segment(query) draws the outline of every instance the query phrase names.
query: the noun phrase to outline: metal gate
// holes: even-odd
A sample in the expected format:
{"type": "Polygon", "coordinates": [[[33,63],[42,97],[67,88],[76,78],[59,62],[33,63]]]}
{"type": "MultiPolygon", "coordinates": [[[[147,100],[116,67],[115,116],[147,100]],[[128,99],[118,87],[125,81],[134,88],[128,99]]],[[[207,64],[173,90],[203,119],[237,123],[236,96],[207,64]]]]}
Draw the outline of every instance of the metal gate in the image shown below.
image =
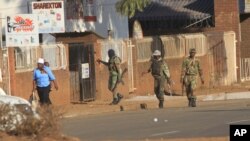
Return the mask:
{"type": "Polygon", "coordinates": [[[240,62],[241,61],[240,67],[241,71],[240,75],[241,79],[241,81],[249,81],[250,79],[250,58],[241,58],[240,62]]]}
{"type": "Polygon", "coordinates": [[[94,57],[94,52],[93,45],[85,45],[82,43],[71,43],[73,44],[69,44],[69,59],[70,79],[70,86],[71,98],[71,102],[77,102],[94,100],[95,98],[95,88],[96,90],[95,83],[95,78],[94,57]]]}
{"type": "Polygon", "coordinates": [[[236,62],[236,50],[235,37],[235,33],[233,32],[225,32],[222,34],[207,34],[208,53],[210,66],[210,84],[211,86],[224,85],[230,85],[236,82],[237,80],[237,76],[236,69],[237,71],[236,62]]]}

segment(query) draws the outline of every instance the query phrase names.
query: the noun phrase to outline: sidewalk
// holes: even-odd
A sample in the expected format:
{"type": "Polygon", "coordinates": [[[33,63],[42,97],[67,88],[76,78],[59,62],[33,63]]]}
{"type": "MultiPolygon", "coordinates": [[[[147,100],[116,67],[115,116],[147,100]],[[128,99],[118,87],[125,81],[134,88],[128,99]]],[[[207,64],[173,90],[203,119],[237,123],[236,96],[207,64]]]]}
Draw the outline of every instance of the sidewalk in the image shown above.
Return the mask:
{"type": "MultiPolygon", "coordinates": [[[[124,111],[128,111],[143,110],[142,108],[141,110],[141,104],[146,104],[148,110],[149,109],[157,109],[158,107],[158,101],[155,95],[151,95],[147,96],[135,96],[128,99],[124,99],[117,105],[109,105],[110,101],[95,101],[87,103],[81,104],[74,104],[68,105],[64,107],[65,111],[64,117],[67,118],[83,115],[89,115],[105,113],[124,111]]],[[[250,91],[246,91],[244,92],[230,92],[232,93],[223,92],[212,94],[205,95],[201,95],[197,96],[197,102],[204,102],[226,100],[230,100],[249,99],[250,101],[250,91]]],[[[186,96],[165,96],[165,108],[176,107],[187,107],[187,100],[186,96]]]]}

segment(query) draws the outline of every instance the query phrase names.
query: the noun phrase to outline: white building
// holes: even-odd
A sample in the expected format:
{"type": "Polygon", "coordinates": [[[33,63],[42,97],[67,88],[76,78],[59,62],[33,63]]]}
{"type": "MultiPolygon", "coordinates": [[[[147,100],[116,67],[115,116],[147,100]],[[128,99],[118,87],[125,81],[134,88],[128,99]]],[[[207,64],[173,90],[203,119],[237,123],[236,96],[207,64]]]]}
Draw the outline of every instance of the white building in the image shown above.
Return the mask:
{"type": "MultiPolygon", "coordinates": [[[[111,33],[113,38],[116,39],[129,38],[128,23],[128,18],[125,16],[121,16],[118,12],[117,14],[115,7],[115,3],[119,0],[64,0],[64,4],[65,30],[66,33],[77,32],[84,32],[89,31],[94,32],[100,36],[104,38],[108,38],[108,30],[111,33]]],[[[2,0],[0,3],[0,12],[1,16],[3,36],[5,34],[5,30],[4,30],[6,22],[6,16],[9,16],[17,14],[23,14],[32,13],[31,4],[34,0],[2,0]]],[[[47,35],[43,37],[43,43],[54,41],[53,36],[47,35]]]]}

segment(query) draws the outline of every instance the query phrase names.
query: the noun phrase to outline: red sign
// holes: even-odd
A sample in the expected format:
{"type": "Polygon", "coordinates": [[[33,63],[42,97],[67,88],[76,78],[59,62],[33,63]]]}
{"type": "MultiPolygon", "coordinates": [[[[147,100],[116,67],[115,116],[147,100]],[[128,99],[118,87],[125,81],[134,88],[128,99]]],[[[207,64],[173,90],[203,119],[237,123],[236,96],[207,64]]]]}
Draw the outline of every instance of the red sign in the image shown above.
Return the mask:
{"type": "Polygon", "coordinates": [[[97,18],[96,17],[96,11],[95,0],[85,0],[85,1],[84,5],[85,4],[84,8],[85,6],[84,20],[87,22],[96,22],[97,18]]]}

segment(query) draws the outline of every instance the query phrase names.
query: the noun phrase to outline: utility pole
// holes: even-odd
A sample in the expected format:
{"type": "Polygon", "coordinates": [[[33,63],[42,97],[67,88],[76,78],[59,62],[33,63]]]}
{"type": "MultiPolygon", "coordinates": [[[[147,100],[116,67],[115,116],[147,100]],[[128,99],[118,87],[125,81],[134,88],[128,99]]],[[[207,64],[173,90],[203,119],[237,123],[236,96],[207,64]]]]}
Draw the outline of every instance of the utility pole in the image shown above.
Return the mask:
{"type": "Polygon", "coordinates": [[[0,12],[0,48],[2,48],[2,36],[3,38],[2,33],[2,14],[0,12]]]}
{"type": "MultiPolygon", "coordinates": [[[[2,50],[2,16],[0,12],[0,48],[2,50]]],[[[0,82],[4,81],[2,80],[2,66],[3,66],[1,62],[0,65],[2,65],[2,66],[0,66],[0,82]]],[[[4,56],[0,57],[1,58],[4,56]]],[[[0,55],[2,55],[1,53],[0,55]]],[[[2,52],[1,52],[2,53],[2,52]]]]}
{"type": "Polygon", "coordinates": [[[3,46],[3,42],[2,37],[3,39],[2,24],[3,24],[2,20],[5,19],[6,21],[6,18],[3,18],[1,12],[0,15],[0,49],[2,52],[2,54],[1,53],[0,55],[2,55],[2,59],[1,61],[0,59],[2,66],[0,66],[0,67],[2,74],[3,77],[2,78],[3,88],[8,95],[11,95],[11,90],[10,79],[9,62],[8,51],[7,47],[5,47],[3,46]]]}

